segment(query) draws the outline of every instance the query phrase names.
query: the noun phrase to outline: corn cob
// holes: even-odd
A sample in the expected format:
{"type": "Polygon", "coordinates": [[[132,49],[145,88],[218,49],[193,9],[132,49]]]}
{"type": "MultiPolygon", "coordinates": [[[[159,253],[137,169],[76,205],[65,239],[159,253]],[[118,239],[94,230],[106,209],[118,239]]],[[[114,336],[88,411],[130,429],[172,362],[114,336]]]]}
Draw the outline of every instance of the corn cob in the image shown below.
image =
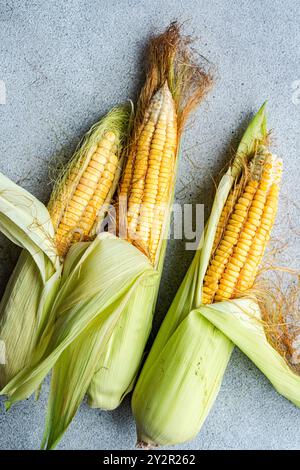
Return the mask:
{"type": "Polygon", "coordinates": [[[119,129],[113,129],[117,125],[126,122],[126,108],[117,108],[110,112],[106,119],[109,125],[102,123],[96,125],[88,134],[84,143],[72,160],[63,178],[57,185],[50,200],[48,207],[55,231],[55,240],[58,252],[61,257],[65,256],[72,243],[91,239],[93,229],[101,211],[112,196],[117,184],[121,169],[120,162],[120,143],[122,139],[119,129]]]}
{"type": "MultiPolygon", "coordinates": [[[[20,199],[24,198],[27,207],[25,227],[35,242],[39,233],[40,243],[30,253],[28,242],[18,243],[29,251],[22,253],[0,304],[0,338],[6,345],[7,364],[0,366],[0,388],[4,387],[18,372],[26,367],[31,361],[41,334],[48,323],[52,321],[48,316],[59,285],[64,259],[71,244],[81,239],[88,240],[92,238],[96,225],[115,190],[121,170],[120,149],[127,131],[130,108],[122,106],[113,110],[87,133],[66,169],[54,188],[47,209],[37,200],[17,186],[10,191],[20,199]],[[36,262],[40,256],[43,262],[36,262]],[[51,225],[49,218],[49,213],[52,221],[51,225]],[[47,244],[47,250],[42,248],[47,244]],[[43,214],[38,218],[37,213],[43,214]],[[22,282],[26,278],[28,282],[22,282]]],[[[16,208],[15,225],[21,224],[22,218],[17,204],[16,208]]],[[[8,183],[2,182],[2,188],[8,183]]],[[[19,238],[14,235],[13,241],[19,238]]],[[[11,211],[12,204],[8,207],[11,211]]]]}
{"type": "Polygon", "coordinates": [[[271,232],[277,210],[279,186],[282,170],[282,162],[261,146],[256,156],[250,164],[248,169],[249,173],[239,185],[243,188],[234,189],[224,207],[217,229],[214,245],[215,249],[204,279],[202,302],[206,304],[236,297],[253,286],[258,269],[271,232]],[[228,215],[228,200],[231,207],[230,213],[228,215]],[[224,224],[226,217],[228,221],[224,224]]]}
{"type": "Polygon", "coordinates": [[[127,160],[120,185],[118,213],[120,234],[146,255],[158,274],[157,282],[153,284],[142,282],[136,289],[118,322],[106,349],[99,363],[99,368],[90,385],[88,403],[93,407],[108,409],[116,408],[131,387],[138,370],[144,347],[151,328],[153,313],[163,265],[171,202],[173,195],[176,173],[178,146],[186,118],[193,108],[203,97],[211,83],[211,77],[207,74],[194,62],[188,47],[189,41],[180,35],[178,24],[174,23],[161,35],[151,40],[149,51],[150,65],[145,84],[138,101],[136,115],[127,153],[127,160]],[[124,357],[128,358],[124,368],[124,357]],[[128,343],[134,345],[129,348],[128,343]]]}
{"type": "Polygon", "coordinates": [[[129,155],[120,189],[120,197],[127,199],[127,215],[128,239],[149,257],[150,261],[154,264],[162,232],[164,218],[169,201],[174,175],[177,144],[177,120],[174,100],[166,81],[162,88],[157,91],[152,98],[140,130],[140,136],[129,155]]]}
{"type": "Polygon", "coordinates": [[[268,370],[268,363],[263,364],[262,353],[273,360],[272,382],[299,406],[300,399],[296,389],[299,382],[274,350],[267,346],[265,336],[251,325],[243,329],[244,317],[252,318],[252,312],[257,313],[257,303],[247,296],[252,286],[273,225],[277,207],[279,185],[282,167],[282,162],[269,152],[265,146],[267,137],[265,110],[264,105],[250,124],[242,140],[233,163],[219,184],[212,211],[197,252],[182,284],[164,320],[141,373],[133,394],[132,407],[137,425],[138,445],[142,447],[177,444],[193,438],[199,431],[216,397],[234,345],[227,336],[235,341],[249,356],[249,350],[262,371],[268,370]],[[236,328],[226,317],[227,313],[229,318],[243,318],[236,328]],[[288,380],[288,385],[280,383],[278,371],[288,380]],[[263,337],[260,350],[255,344],[263,337]],[[249,342],[249,333],[252,339],[252,348],[249,342]],[[241,335],[246,329],[246,339],[241,335]],[[217,329],[222,324],[222,331],[217,329]]]}
{"type": "MultiPolygon", "coordinates": [[[[119,193],[120,201],[126,201],[126,216],[125,225],[127,232],[126,239],[147,256],[152,265],[161,271],[164,257],[164,233],[168,225],[169,209],[174,186],[176,157],[178,136],[175,103],[166,81],[161,88],[154,93],[145,112],[145,116],[140,125],[130,150],[121,183],[119,193]]],[[[159,279],[154,283],[141,283],[126,306],[99,364],[99,369],[93,378],[89,390],[89,406],[96,408],[113,409],[117,407],[137,372],[144,346],[151,329],[153,310],[156,299],[159,279]],[[137,308],[142,310],[142,318],[132,314],[137,308]],[[123,357],[127,357],[127,368],[123,364],[123,357]],[[134,348],[128,348],[128,342],[135,344],[134,348]],[[147,289],[147,301],[143,301],[147,289]],[[141,341],[136,341],[137,335],[141,341]]]]}

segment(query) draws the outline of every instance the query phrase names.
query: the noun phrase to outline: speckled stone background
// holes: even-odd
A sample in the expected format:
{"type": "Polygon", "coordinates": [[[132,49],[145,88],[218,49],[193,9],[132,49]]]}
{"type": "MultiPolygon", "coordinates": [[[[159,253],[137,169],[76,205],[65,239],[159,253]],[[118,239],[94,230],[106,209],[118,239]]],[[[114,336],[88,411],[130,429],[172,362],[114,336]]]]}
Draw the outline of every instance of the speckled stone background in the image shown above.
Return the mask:
{"type": "MultiPolygon", "coordinates": [[[[50,194],[49,169],[55,167],[57,160],[67,159],[85,130],[113,105],[129,98],[135,99],[143,78],[143,50],[149,35],[162,30],[173,19],[187,20],[184,29],[198,37],[197,48],[217,66],[217,80],[213,91],[197,113],[185,136],[183,148],[185,157],[181,162],[177,187],[177,201],[188,203],[204,202],[207,215],[211,206],[213,191],[212,179],[217,176],[251,116],[264,100],[268,98],[269,124],[273,131],[273,143],[276,151],[284,157],[285,168],[280,215],[283,222],[274,235],[290,242],[288,261],[299,267],[300,247],[295,234],[299,225],[299,205],[300,89],[300,3],[296,0],[153,0],[33,1],[0,1],[0,91],[6,90],[6,104],[0,105],[0,170],[45,202],[50,194]]],[[[268,381],[242,353],[235,350],[224,379],[218,399],[200,434],[194,441],[181,445],[177,449],[300,449],[300,410],[276,393],[268,381]]],[[[119,409],[113,412],[94,411],[83,404],[60,445],[59,449],[131,449],[135,443],[135,429],[128,397],[119,409]]],[[[41,440],[47,393],[46,385],[37,404],[32,398],[14,407],[9,413],[0,412],[0,449],[25,449],[38,448],[41,440]]],[[[156,326],[166,311],[194,254],[184,250],[184,241],[170,241],[158,306],[156,326]]],[[[18,253],[15,247],[1,236],[0,243],[0,287],[2,293],[18,253]]]]}

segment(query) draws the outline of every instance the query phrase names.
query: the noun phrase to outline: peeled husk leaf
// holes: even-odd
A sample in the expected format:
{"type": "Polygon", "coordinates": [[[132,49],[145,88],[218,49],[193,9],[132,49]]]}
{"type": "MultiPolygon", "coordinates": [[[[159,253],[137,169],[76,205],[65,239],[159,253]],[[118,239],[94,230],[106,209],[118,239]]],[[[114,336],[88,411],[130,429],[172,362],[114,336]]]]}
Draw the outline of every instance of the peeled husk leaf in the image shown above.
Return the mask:
{"type": "Polygon", "coordinates": [[[262,317],[258,303],[253,300],[245,298],[228,302],[217,303],[210,306],[203,306],[194,312],[203,316],[245,353],[270,381],[278,392],[300,408],[300,377],[291,367],[288,362],[271,344],[267,338],[262,317]]]}
{"type": "Polygon", "coordinates": [[[0,388],[2,388],[21,370],[29,363],[32,354],[47,320],[49,308],[58,289],[60,276],[60,271],[55,272],[44,284],[37,266],[30,254],[24,249],[20,255],[19,259],[8,283],[0,305],[0,340],[4,342],[5,346],[5,364],[0,365],[0,388]]]}
{"type": "Polygon", "coordinates": [[[12,241],[24,249],[21,254],[7,286],[0,305],[0,339],[5,346],[5,364],[0,364],[0,387],[6,386],[7,382],[12,378],[29,363],[32,352],[48,319],[49,307],[58,288],[61,268],[54,244],[53,239],[54,232],[48,211],[37,199],[0,173],[0,230],[12,241]]]}
{"type": "Polygon", "coordinates": [[[133,386],[135,378],[138,372],[145,345],[151,330],[155,304],[159,283],[160,275],[155,279],[145,279],[137,285],[115,325],[114,330],[101,356],[97,362],[97,369],[92,379],[88,392],[88,404],[93,408],[99,408],[109,410],[115,409],[120,403],[125,395],[130,392],[133,386]]]}
{"type": "Polygon", "coordinates": [[[266,139],[265,103],[252,120],[243,137],[232,165],[222,178],[217,190],[211,214],[193,261],[182,283],[164,320],[140,375],[133,394],[132,407],[136,421],[139,446],[144,447],[176,444],[189,440],[198,433],[213,404],[216,397],[233,348],[233,343],[220,331],[194,310],[201,308],[203,279],[209,262],[219,218],[230,191],[244,164],[253,153],[255,146],[266,139]]]}
{"type": "Polygon", "coordinates": [[[43,204],[28,192],[0,173],[0,231],[6,235],[10,240],[19,246],[26,249],[31,255],[35,261],[40,271],[43,280],[47,279],[52,270],[48,267],[50,261],[53,271],[58,268],[59,262],[54,242],[54,229],[48,211],[43,204]]]}

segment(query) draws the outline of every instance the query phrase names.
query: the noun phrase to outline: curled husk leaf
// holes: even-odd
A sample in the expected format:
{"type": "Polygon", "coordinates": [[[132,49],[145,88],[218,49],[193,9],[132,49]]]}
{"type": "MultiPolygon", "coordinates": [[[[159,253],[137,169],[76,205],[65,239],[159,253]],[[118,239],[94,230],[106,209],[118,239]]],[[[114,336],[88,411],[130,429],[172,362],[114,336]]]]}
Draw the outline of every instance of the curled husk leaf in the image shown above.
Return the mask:
{"type": "Polygon", "coordinates": [[[35,348],[48,318],[50,306],[58,288],[61,271],[61,267],[54,243],[54,231],[48,211],[36,198],[0,173],[0,230],[13,242],[24,249],[21,254],[7,286],[0,305],[0,340],[4,346],[5,356],[0,366],[0,388],[4,387],[17,373],[30,363],[31,355],[35,348]]]}
{"type": "Polygon", "coordinates": [[[282,354],[282,349],[277,347],[269,341],[266,329],[268,326],[263,320],[263,316],[257,301],[245,298],[228,302],[217,303],[211,306],[201,307],[197,312],[208,320],[224,334],[249,357],[252,361],[263,373],[267,377],[278,392],[297,406],[300,407],[300,379],[298,367],[299,362],[299,344],[295,349],[294,362],[290,356],[282,354]]]}

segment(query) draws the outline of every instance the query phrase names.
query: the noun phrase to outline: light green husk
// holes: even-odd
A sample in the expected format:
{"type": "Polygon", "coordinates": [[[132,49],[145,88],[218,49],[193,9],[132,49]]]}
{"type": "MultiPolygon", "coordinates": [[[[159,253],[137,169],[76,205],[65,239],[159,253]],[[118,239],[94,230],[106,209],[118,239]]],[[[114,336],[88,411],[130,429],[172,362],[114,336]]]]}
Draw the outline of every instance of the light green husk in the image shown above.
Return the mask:
{"type": "MultiPolygon", "coordinates": [[[[222,178],[217,190],[211,214],[197,252],[182,284],[178,291],[161,327],[139,378],[133,394],[132,407],[136,421],[139,445],[144,446],[170,445],[180,443],[191,439],[198,433],[212,406],[219,390],[224,373],[233,349],[233,343],[217,328],[199,313],[201,306],[203,280],[208,265],[218,221],[229,193],[246,160],[253,155],[254,148],[267,137],[265,109],[265,103],[248,126],[239,146],[232,166],[222,178]]],[[[227,306],[229,312],[232,305],[229,301],[221,304],[227,306]]],[[[206,307],[207,313],[210,307],[206,307]]]]}
{"type": "Polygon", "coordinates": [[[132,390],[139,368],[144,349],[151,330],[156,301],[162,272],[167,240],[163,240],[163,245],[161,251],[159,265],[157,268],[157,277],[149,282],[148,278],[137,285],[135,290],[129,299],[127,304],[115,325],[115,327],[106,347],[103,351],[97,364],[97,368],[89,386],[88,393],[88,404],[93,408],[99,408],[107,410],[111,410],[118,407],[125,395],[132,390]]]}
{"type": "Polygon", "coordinates": [[[202,307],[199,309],[199,313],[206,318],[223,333],[250,358],[255,365],[259,368],[270,381],[278,392],[300,408],[300,376],[292,370],[288,362],[284,358],[270,343],[267,339],[261,313],[257,303],[248,299],[233,300],[229,306],[227,302],[218,303],[212,306],[202,307]]]}
{"type": "Polygon", "coordinates": [[[48,325],[36,349],[31,366],[23,371],[5,387],[2,392],[9,395],[11,404],[29,396],[54,365],[51,384],[51,388],[44,444],[48,443],[48,448],[54,447],[73,417],[85,393],[116,322],[137,286],[141,282],[156,283],[157,273],[144,255],[125,241],[108,234],[101,234],[91,243],[77,243],[68,253],[60,289],[53,306],[51,317],[56,319],[54,323],[48,325]]]}

